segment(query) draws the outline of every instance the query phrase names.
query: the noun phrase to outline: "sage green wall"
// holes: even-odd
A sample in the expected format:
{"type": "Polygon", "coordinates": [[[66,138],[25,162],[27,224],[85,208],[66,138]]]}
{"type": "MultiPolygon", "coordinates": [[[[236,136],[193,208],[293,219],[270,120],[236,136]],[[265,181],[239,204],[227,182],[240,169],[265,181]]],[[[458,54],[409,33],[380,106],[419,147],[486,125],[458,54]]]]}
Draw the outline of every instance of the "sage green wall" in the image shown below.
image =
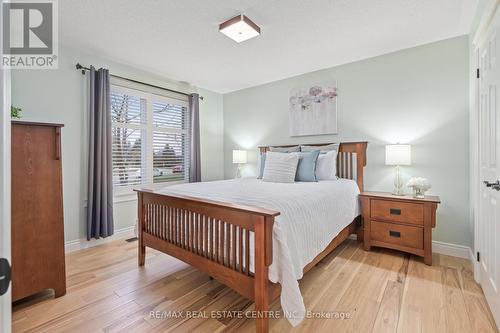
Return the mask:
{"type": "Polygon", "coordinates": [[[434,233],[434,240],[471,246],[472,238],[469,210],[469,46],[467,36],[462,36],[369,59],[306,74],[224,95],[224,132],[225,178],[234,177],[235,169],[231,162],[231,150],[237,148],[250,149],[249,162],[242,171],[244,175],[255,175],[258,145],[344,141],[369,141],[365,183],[365,190],[392,190],[394,171],[391,167],[384,165],[384,145],[388,143],[412,143],[413,166],[403,168],[404,179],[414,176],[427,177],[433,185],[431,192],[440,195],[442,202],[438,211],[438,223],[434,233]],[[338,82],[339,95],[338,102],[338,135],[299,137],[291,138],[288,134],[288,103],[289,93],[292,88],[334,80],[338,82]]]}
{"type": "MultiPolygon", "coordinates": [[[[187,92],[196,91],[193,87],[166,79],[128,66],[94,56],[88,55],[81,51],[71,49],[63,46],[60,50],[59,59],[59,70],[12,70],[12,103],[22,108],[23,120],[64,123],[65,127],[62,132],[65,235],[66,241],[85,238],[86,176],[87,130],[85,110],[85,78],[74,67],[77,62],[87,65],[110,68],[111,73],[165,87],[187,92]]],[[[200,103],[201,144],[202,164],[202,176],[204,180],[223,179],[223,109],[222,95],[198,88],[199,93],[205,97],[200,103]]],[[[133,226],[136,220],[136,201],[131,197],[126,197],[115,203],[115,230],[133,226]]]]}
{"type": "MultiPolygon", "coordinates": [[[[469,189],[468,54],[468,37],[464,36],[307,74],[223,95],[201,89],[197,91],[206,98],[200,105],[203,180],[212,180],[233,177],[235,170],[231,162],[231,151],[238,146],[250,150],[249,163],[243,171],[247,176],[256,173],[257,145],[266,144],[363,140],[369,141],[365,188],[372,190],[392,190],[393,169],[384,165],[384,147],[385,143],[406,142],[413,144],[413,166],[404,168],[404,175],[407,180],[411,175],[428,177],[433,185],[432,192],[441,196],[443,202],[438,211],[438,225],[434,235],[436,240],[470,246],[473,242],[469,221],[469,189]],[[338,80],[339,94],[338,106],[339,135],[295,138],[288,137],[288,95],[293,87],[333,80],[338,80]]],[[[183,91],[192,91],[191,87],[111,61],[64,47],[60,49],[60,68],[54,71],[44,70],[12,71],[12,104],[22,107],[25,120],[59,122],[66,124],[63,133],[63,165],[65,212],[65,232],[67,241],[82,238],[85,234],[85,207],[86,185],[85,165],[86,143],[86,120],[84,110],[84,77],[73,68],[76,62],[111,68],[112,73],[183,91]]],[[[135,224],[136,202],[126,199],[115,204],[116,230],[135,224]]]]}
{"type": "Polygon", "coordinates": [[[198,93],[205,98],[200,103],[200,122],[201,126],[200,130],[202,174],[202,181],[219,180],[224,178],[223,151],[223,95],[207,90],[199,88],[198,93]]]}

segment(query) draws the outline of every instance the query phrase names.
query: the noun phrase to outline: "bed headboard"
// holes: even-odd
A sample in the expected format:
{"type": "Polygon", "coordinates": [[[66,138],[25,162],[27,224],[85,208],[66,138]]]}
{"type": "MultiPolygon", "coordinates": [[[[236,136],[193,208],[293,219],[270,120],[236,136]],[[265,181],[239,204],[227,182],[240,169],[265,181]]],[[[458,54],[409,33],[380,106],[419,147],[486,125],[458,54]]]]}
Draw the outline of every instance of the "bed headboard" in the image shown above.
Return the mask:
{"type": "MultiPolygon", "coordinates": [[[[360,191],[363,191],[363,176],[364,166],[366,166],[366,154],[367,142],[340,142],[339,153],[337,159],[337,176],[340,178],[352,179],[356,181],[359,187],[360,191]]],[[[259,146],[260,152],[261,154],[269,151],[270,147],[293,147],[301,144],[291,144],[287,145],[259,146]]],[[[319,143],[317,144],[303,144],[301,145],[316,146],[321,146],[330,144],[332,143],[319,143]]]]}

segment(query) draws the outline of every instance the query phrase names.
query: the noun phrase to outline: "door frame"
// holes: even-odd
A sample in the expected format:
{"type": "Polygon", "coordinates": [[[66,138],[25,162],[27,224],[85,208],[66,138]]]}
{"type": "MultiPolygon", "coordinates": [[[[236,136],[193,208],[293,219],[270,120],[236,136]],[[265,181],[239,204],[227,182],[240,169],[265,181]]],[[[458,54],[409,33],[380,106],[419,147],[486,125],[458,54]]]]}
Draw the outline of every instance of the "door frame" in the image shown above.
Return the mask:
{"type": "MultiPolygon", "coordinates": [[[[10,71],[0,69],[0,78],[2,85],[2,89],[0,89],[0,99],[2,102],[2,107],[0,117],[0,202],[0,257],[5,258],[11,262],[11,243],[10,239],[11,231],[11,203],[10,199],[11,191],[11,184],[10,155],[11,151],[10,146],[11,131],[10,106],[10,71]]],[[[11,287],[9,287],[7,293],[0,297],[0,333],[8,333],[11,329],[11,287]]]]}
{"type": "MultiPolygon", "coordinates": [[[[1,104],[0,115],[0,257],[7,258],[11,263],[11,203],[10,199],[11,193],[11,161],[10,157],[11,151],[11,119],[10,115],[11,97],[11,75],[10,70],[0,68],[0,100],[1,104]]],[[[11,332],[11,318],[12,314],[11,297],[11,287],[9,287],[7,293],[0,297],[0,333],[7,333],[11,332]]],[[[0,23],[0,42],[3,35],[2,27],[0,23]]],[[[2,6],[0,6],[0,17],[2,17],[2,6]]]]}
{"type": "MultiPolygon", "coordinates": [[[[479,250],[479,224],[480,214],[479,210],[480,204],[480,186],[481,182],[480,177],[480,156],[479,150],[480,146],[479,139],[479,128],[480,124],[479,119],[479,107],[480,81],[475,74],[473,77],[473,94],[472,92],[473,99],[471,105],[473,111],[470,118],[470,128],[471,132],[470,139],[470,175],[471,197],[471,209],[470,209],[473,221],[473,251],[471,260],[473,265],[474,279],[478,284],[480,281],[480,271],[479,262],[476,257],[479,250]]],[[[473,70],[479,69],[480,63],[479,46],[471,45],[472,50],[471,55],[473,58],[473,70]]]]}

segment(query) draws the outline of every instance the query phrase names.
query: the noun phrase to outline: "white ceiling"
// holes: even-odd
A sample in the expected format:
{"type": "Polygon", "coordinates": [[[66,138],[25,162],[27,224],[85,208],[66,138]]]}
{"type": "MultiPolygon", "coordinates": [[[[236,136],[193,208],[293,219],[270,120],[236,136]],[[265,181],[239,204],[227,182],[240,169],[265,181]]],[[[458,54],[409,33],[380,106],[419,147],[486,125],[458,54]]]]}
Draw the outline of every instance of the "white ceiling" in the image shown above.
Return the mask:
{"type": "Polygon", "coordinates": [[[59,0],[60,16],[59,26],[61,43],[176,80],[188,82],[196,86],[223,93],[250,87],[304,73],[468,33],[478,0],[240,0],[59,0]],[[218,24],[240,13],[245,14],[261,27],[262,35],[248,41],[238,44],[218,32],[218,24]]]}

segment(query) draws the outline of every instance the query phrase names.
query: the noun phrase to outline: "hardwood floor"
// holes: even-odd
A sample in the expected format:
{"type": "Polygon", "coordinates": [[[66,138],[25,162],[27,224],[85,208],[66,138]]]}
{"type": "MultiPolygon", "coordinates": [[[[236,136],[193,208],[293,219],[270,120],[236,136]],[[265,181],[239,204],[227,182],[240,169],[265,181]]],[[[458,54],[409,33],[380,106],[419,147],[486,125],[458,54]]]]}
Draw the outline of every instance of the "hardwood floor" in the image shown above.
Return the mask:
{"type": "MultiPolygon", "coordinates": [[[[223,310],[252,312],[253,304],[206,275],[173,258],[150,249],[147,250],[146,267],[137,267],[137,242],[116,241],[108,244],[69,254],[66,259],[67,275],[67,295],[54,300],[50,291],[14,305],[13,332],[214,332],[225,331],[254,332],[253,319],[242,319],[229,316],[218,318],[209,314],[221,316],[223,310]],[[158,317],[170,315],[168,319],[151,317],[151,310],[158,317]],[[192,318],[185,318],[189,310],[192,318]]],[[[307,319],[293,329],[285,318],[271,319],[270,326],[271,332],[494,332],[498,332],[481,289],[473,279],[469,260],[434,254],[432,267],[424,265],[421,259],[391,250],[375,250],[367,253],[354,241],[348,240],[305,275],[300,284],[307,309],[316,315],[337,315],[339,311],[351,317],[347,319],[307,319]]],[[[272,305],[272,310],[280,310],[279,300],[272,305]]]]}

